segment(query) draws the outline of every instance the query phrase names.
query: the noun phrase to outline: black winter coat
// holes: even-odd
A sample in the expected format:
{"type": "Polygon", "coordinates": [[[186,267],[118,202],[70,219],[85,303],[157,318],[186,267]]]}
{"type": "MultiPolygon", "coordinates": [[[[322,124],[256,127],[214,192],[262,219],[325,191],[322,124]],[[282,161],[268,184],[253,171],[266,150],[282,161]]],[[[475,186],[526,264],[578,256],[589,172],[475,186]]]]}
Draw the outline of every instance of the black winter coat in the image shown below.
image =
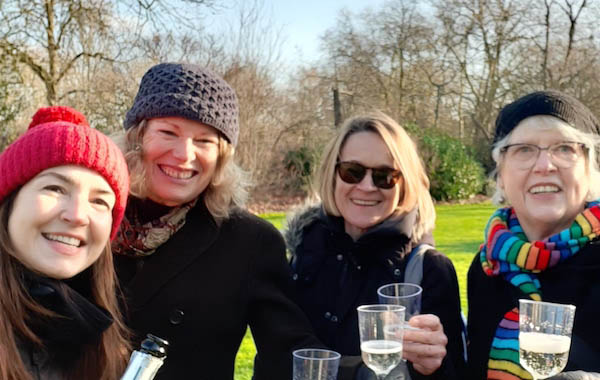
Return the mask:
{"type": "Polygon", "coordinates": [[[130,326],[136,333],[138,343],[149,332],[170,342],[165,362],[156,376],[156,380],[177,379],[233,380],[235,355],[249,325],[259,354],[255,361],[254,378],[260,380],[291,379],[291,352],[296,348],[316,345],[307,320],[289,295],[291,287],[290,273],[285,256],[285,247],[282,237],[271,224],[242,210],[237,210],[218,226],[202,202],[201,200],[187,213],[185,225],[151,255],[145,258],[115,257],[118,274],[127,294],[130,326]]]}
{"type": "MultiPolygon", "coordinates": [[[[293,254],[291,262],[298,302],[310,320],[318,338],[330,348],[344,355],[353,356],[360,355],[360,342],[356,307],[361,305],[378,303],[377,289],[384,284],[402,282],[407,261],[406,257],[411,249],[409,234],[414,222],[414,215],[410,214],[402,220],[389,220],[371,229],[355,241],[344,231],[343,218],[327,217],[319,207],[308,211],[289,222],[290,228],[286,233],[287,246],[293,254]]],[[[446,256],[435,250],[430,250],[425,253],[423,265],[423,277],[422,314],[434,314],[439,317],[448,338],[447,355],[440,369],[430,376],[424,376],[417,373],[409,365],[412,379],[462,379],[464,368],[461,315],[458,282],[453,264],[446,256]]]]}
{"type": "MultiPolygon", "coordinates": [[[[587,244],[580,252],[558,265],[542,272],[538,276],[541,283],[542,300],[550,302],[576,305],[571,348],[568,362],[565,371],[583,370],[593,372],[600,372],[600,330],[597,325],[600,320],[600,239],[587,244]]],[[[479,257],[476,254],[468,273],[468,300],[469,304],[468,329],[469,342],[468,347],[468,378],[474,380],[485,379],[491,343],[497,327],[504,314],[509,310],[518,305],[518,298],[530,298],[500,276],[490,278],[484,274],[479,257]]]]}

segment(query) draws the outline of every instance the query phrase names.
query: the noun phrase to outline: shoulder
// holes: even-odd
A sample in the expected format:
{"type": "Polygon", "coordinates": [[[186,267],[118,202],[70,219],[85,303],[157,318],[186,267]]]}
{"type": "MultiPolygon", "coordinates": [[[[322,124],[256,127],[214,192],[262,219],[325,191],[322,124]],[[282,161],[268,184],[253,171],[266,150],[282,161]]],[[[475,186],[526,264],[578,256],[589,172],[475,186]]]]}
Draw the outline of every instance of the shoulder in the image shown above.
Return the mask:
{"type": "Polygon", "coordinates": [[[489,277],[484,273],[480,256],[482,252],[477,252],[473,257],[470,265],[468,270],[467,277],[468,281],[466,282],[469,288],[477,282],[486,281],[490,281],[496,277],[489,277]]]}
{"type": "Polygon", "coordinates": [[[298,248],[302,243],[305,237],[307,230],[317,222],[321,218],[322,212],[322,205],[307,205],[291,213],[287,220],[287,226],[284,232],[284,236],[287,247],[293,255],[298,251],[298,248]]]}
{"type": "Polygon", "coordinates": [[[412,249],[410,254],[405,256],[403,260],[406,262],[406,271],[408,278],[407,282],[419,281],[427,286],[445,286],[449,283],[453,283],[457,282],[457,275],[453,263],[446,255],[429,245],[420,245],[412,249]]]}
{"type": "Polygon", "coordinates": [[[429,249],[423,254],[422,275],[422,286],[430,290],[434,289],[438,289],[445,294],[449,292],[458,292],[458,280],[455,268],[451,260],[443,253],[435,249],[429,249]]]}
{"type": "Polygon", "coordinates": [[[221,221],[221,230],[226,233],[234,233],[240,236],[250,236],[255,238],[283,240],[281,234],[273,224],[260,217],[240,208],[234,208],[227,219],[221,221]]]}
{"type": "Polygon", "coordinates": [[[423,261],[424,269],[428,268],[432,270],[440,270],[455,272],[454,266],[451,260],[443,253],[439,251],[436,248],[432,247],[426,250],[423,254],[423,261]]]}

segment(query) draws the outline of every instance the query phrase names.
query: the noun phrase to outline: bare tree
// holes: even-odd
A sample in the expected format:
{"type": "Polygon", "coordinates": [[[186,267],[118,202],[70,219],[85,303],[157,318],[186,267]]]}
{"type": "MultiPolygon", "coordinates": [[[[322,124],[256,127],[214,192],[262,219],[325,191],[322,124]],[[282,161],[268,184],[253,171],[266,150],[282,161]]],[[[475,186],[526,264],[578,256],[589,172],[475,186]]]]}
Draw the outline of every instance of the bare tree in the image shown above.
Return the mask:
{"type": "Polygon", "coordinates": [[[444,28],[445,44],[454,57],[466,85],[465,99],[470,106],[470,122],[487,143],[491,140],[493,129],[493,121],[498,105],[502,103],[507,91],[503,85],[511,80],[511,71],[519,62],[518,56],[511,52],[525,36],[524,9],[520,3],[508,1],[462,0],[436,2],[437,16],[444,28]]]}
{"type": "MultiPolygon", "coordinates": [[[[45,86],[46,100],[49,105],[58,102],[70,91],[61,88],[61,84],[73,68],[84,58],[114,62],[119,58],[130,58],[131,49],[122,44],[126,42],[122,36],[123,29],[118,29],[117,25],[127,25],[127,20],[118,19],[115,9],[118,3],[107,0],[5,0],[0,3],[0,51],[5,55],[13,58],[33,71],[45,86]],[[102,40],[102,50],[95,43],[102,40]]],[[[119,4],[126,4],[131,13],[127,15],[130,20],[135,18],[134,10],[152,20],[165,20],[166,16],[174,14],[172,10],[167,14],[164,9],[176,9],[176,7],[168,6],[166,0],[144,1],[140,0],[128,3],[124,1],[119,4]]],[[[200,5],[213,5],[213,1],[188,1],[184,3],[194,3],[200,5]]]]}
{"type": "Polygon", "coordinates": [[[16,130],[11,127],[11,122],[15,120],[22,108],[24,107],[25,97],[21,90],[23,79],[14,68],[14,62],[0,55],[0,152],[16,138],[16,130]]]}
{"type": "Polygon", "coordinates": [[[378,108],[388,112],[401,121],[421,121],[427,124],[430,112],[423,113],[421,106],[429,102],[435,91],[419,69],[428,48],[427,36],[431,34],[431,28],[414,3],[403,0],[387,2],[385,7],[377,10],[368,9],[356,15],[346,11],[340,12],[336,25],[324,35],[323,40],[329,59],[326,70],[330,72],[331,86],[351,96],[339,96],[343,114],[354,113],[364,109],[378,108]]]}

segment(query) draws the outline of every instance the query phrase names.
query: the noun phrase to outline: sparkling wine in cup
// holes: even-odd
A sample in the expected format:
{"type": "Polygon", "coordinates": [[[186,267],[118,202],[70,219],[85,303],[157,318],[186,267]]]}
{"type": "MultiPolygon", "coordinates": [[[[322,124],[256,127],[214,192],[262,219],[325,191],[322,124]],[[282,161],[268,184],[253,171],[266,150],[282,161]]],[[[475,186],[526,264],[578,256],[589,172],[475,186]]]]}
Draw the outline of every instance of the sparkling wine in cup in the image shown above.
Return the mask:
{"type": "Polygon", "coordinates": [[[322,349],[316,349],[308,348],[306,349],[300,349],[293,352],[293,380],[336,380],[341,355],[334,351],[322,349]]]}
{"type": "Polygon", "coordinates": [[[519,353],[521,365],[533,376],[534,380],[551,377],[561,372],[565,367],[568,361],[575,310],[575,306],[545,302],[521,299],[519,303],[519,353]]]}
{"type": "Polygon", "coordinates": [[[358,313],[362,358],[365,365],[371,369],[376,375],[379,380],[383,379],[402,361],[402,343],[404,323],[404,318],[405,307],[400,305],[383,305],[364,305],[357,308],[358,313]]]}

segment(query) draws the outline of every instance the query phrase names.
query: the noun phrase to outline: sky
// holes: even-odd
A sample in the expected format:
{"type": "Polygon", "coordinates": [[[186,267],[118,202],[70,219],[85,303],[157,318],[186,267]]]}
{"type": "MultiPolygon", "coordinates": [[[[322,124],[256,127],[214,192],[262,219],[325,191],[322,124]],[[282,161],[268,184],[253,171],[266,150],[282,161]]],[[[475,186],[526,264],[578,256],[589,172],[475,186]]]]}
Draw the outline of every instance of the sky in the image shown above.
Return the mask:
{"type": "Polygon", "coordinates": [[[287,34],[286,43],[284,47],[284,55],[292,57],[297,55],[296,51],[300,50],[306,59],[318,58],[318,51],[320,43],[320,38],[326,30],[334,26],[339,12],[342,8],[346,8],[355,13],[364,9],[368,6],[375,7],[381,4],[383,0],[299,0],[294,1],[278,0],[265,0],[265,4],[272,6],[275,21],[282,24],[283,32],[287,34]]]}
{"type": "MultiPolygon", "coordinates": [[[[281,30],[285,41],[282,47],[282,54],[285,61],[292,64],[297,63],[304,63],[317,60],[319,56],[320,37],[328,29],[335,25],[337,16],[341,9],[345,8],[355,13],[359,12],[368,7],[378,8],[386,0],[263,0],[264,10],[281,30]]],[[[225,18],[232,17],[231,14],[226,13],[220,16],[225,18]]]]}

